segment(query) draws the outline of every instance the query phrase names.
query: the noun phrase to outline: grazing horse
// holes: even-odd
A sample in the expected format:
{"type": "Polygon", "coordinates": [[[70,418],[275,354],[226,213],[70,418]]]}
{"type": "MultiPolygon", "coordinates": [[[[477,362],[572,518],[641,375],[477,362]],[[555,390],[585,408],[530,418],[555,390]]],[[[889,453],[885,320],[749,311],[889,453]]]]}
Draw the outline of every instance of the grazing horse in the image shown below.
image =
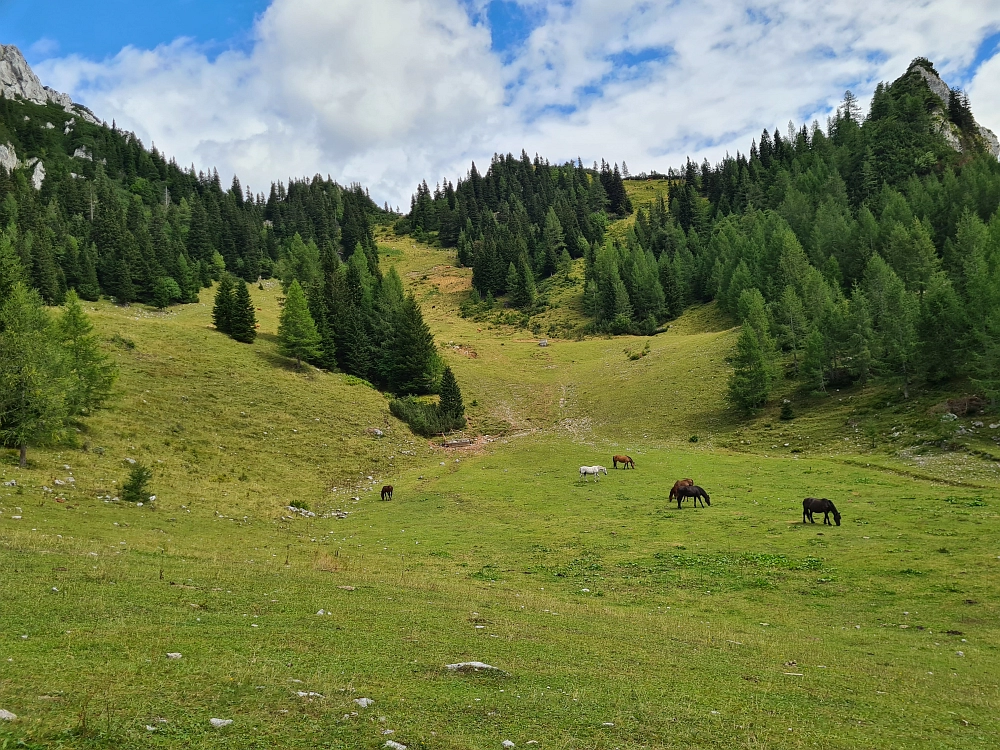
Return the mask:
{"type": "Polygon", "coordinates": [[[824,498],[805,498],[803,501],[803,523],[809,522],[814,523],[813,512],[820,512],[824,513],[824,525],[832,525],[829,516],[832,512],[835,524],[841,526],[841,515],[836,508],[833,502],[824,498]]]}
{"type": "Polygon", "coordinates": [[[704,508],[706,503],[710,506],[710,500],[709,496],[701,487],[694,485],[688,485],[678,488],[677,496],[678,509],[680,509],[682,499],[689,497],[693,499],[694,506],[696,507],[700,500],[704,508]]]}
{"type": "Polygon", "coordinates": [[[613,467],[617,469],[619,463],[623,464],[623,468],[630,468],[634,469],[635,467],[633,459],[626,455],[614,455],[613,458],[613,467]]]}
{"type": "Polygon", "coordinates": [[[381,498],[383,501],[392,499],[393,491],[393,485],[384,485],[381,490],[381,498]]]}
{"type": "Polygon", "coordinates": [[[580,476],[586,480],[587,475],[594,475],[596,483],[599,479],[599,475],[602,470],[607,475],[607,471],[606,467],[598,465],[593,466],[580,466],[580,476]]]}
{"type": "Polygon", "coordinates": [[[687,478],[676,481],[669,494],[668,501],[672,501],[677,498],[679,490],[683,487],[688,487],[694,485],[693,479],[687,478]]]}

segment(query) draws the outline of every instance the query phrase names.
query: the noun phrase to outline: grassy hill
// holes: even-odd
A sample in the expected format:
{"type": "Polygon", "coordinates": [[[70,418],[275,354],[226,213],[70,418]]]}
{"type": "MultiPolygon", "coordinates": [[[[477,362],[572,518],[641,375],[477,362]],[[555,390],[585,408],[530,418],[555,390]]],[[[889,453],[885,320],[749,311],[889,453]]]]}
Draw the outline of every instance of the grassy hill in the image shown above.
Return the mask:
{"type": "MultiPolygon", "coordinates": [[[[471,450],[446,451],[415,437],[388,413],[386,398],[357,380],[308,368],[300,373],[275,350],[279,287],[251,288],[262,330],[255,345],[240,345],[211,329],[209,299],[162,313],[97,303],[87,308],[122,371],[117,401],[87,423],[74,446],[32,450],[27,471],[5,452],[0,489],[0,707],[20,717],[0,726],[0,737],[29,747],[378,748],[390,739],[412,748],[496,748],[506,738],[518,746],[620,748],[658,747],[991,747],[998,727],[996,573],[1000,471],[987,457],[996,430],[975,427],[976,415],[945,425],[933,408],[943,397],[927,392],[907,402],[886,387],[833,391],[823,400],[790,390],[797,418],[782,423],[774,406],[749,423],[720,407],[735,330],[714,305],[694,308],[654,338],[540,338],[520,326],[459,316],[470,271],[453,267],[453,253],[385,234],[378,237],[383,264],[396,264],[462,386],[473,432],[491,437],[471,450]],[[128,457],[151,465],[156,502],[141,507],[109,501],[129,470],[128,457]],[[683,475],[694,477],[712,495],[709,509],[667,505],[668,486],[683,475]],[[801,498],[830,497],[844,515],[841,527],[801,524],[801,498]],[[582,483],[576,468],[630,453],[638,468],[582,483]],[[474,659],[499,667],[506,675],[452,674],[444,665],[474,659]],[[392,503],[377,500],[383,482],[397,487],[392,503]],[[292,500],[308,504],[315,518],[288,511],[292,500]],[[929,448],[944,436],[962,450],[929,448]],[[233,719],[231,726],[212,728],[212,718],[233,719]]],[[[573,323],[573,284],[565,285],[552,322],[573,323]]]]}

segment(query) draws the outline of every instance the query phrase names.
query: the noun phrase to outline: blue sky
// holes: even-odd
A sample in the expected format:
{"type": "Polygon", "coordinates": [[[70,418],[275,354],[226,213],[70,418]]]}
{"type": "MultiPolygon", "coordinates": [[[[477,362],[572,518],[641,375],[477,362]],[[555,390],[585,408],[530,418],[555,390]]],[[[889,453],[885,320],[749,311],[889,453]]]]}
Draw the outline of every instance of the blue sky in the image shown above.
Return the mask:
{"type": "MultiPolygon", "coordinates": [[[[230,48],[244,48],[251,43],[254,20],[270,5],[270,0],[157,0],[153,2],[129,0],[0,0],[0,27],[4,36],[0,43],[17,45],[32,64],[55,55],[77,55],[94,59],[112,57],[128,44],[146,49],[169,43],[180,37],[188,37],[206,46],[209,55],[230,48]]],[[[473,3],[465,4],[470,16],[490,27],[493,50],[504,56],[515,52],[544,18],[545,12],[540,6],[526,7],[510,0],[494,0],[481,10],[473,3]]]]}
{"type": "Polygon", "coordinates": [[[372,194],[404,206],[415,183],[460,177],[473,159],[482,166],[498,151],[538,153],[552,160],[627,161],[632,173],[681,165],[687,156],[717,160],[727,152],[745,151],[763,129],[826,121],[848,87],[865,102],[878,82],[897,78],[915,56],[931,57],[949,84],[967,87],[977,119],[1000,132],[1000,7],[997,0],[839,0],[834,4],[803,0],[23,0],[0,0],[0,43],[19,45],[45,84],[67,92],[107,121],[113,120],[187,165],[239,174],[244,183],[264,189],[271,180],[321,173],[371,186],[372,194]]]}
{"type": "Polygon", "coordinates": [[[115,55],[126,45],[150,48],[186,35],[204,43],[216,43],[223,46],[248,44],[255,16],[267,8],[269,0],[28,0],[0,0],[0,23],[5,43],[18,45],[32,63],[55,54],[64,55],[77,54],[88,58],[101,59],[115,55]]]}

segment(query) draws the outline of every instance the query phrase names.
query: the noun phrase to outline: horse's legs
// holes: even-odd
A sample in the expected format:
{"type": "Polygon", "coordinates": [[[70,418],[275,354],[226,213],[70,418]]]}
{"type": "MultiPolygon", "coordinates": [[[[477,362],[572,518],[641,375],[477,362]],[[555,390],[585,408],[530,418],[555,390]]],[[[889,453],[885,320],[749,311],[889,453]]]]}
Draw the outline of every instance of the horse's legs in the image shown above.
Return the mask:
{"type": "Polygon", "coordinates": [[[811,510],[806,510],[808,511],[804,511],[808,514],[809,521],[814,524],[815,522],[813,515],[813,511],[811,510]]]}

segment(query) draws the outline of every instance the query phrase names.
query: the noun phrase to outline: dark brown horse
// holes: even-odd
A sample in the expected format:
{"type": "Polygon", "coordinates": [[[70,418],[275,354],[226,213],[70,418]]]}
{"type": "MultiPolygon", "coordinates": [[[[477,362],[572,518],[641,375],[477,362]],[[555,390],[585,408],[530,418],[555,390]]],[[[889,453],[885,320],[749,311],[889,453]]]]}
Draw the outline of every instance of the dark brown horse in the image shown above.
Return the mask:
{"type": "Polygon", "coordinates": [[[669,501],[672,501],[677,498],[678,492],[682,487],[688,487],[694,485],[693,479],[687,478],[676,481],[669,494],[669,501]]]}
{"type": "Polygon", "coordinates": [[[623,468],[635,468],[634,462],[629,456],[625,455],[614,455],[613,458],[613,467],[617,469],[619,463],[623,464],[623,468]]]}
{"type": "Polygon", "coordinates": [[[384,485],[381,490],[381,500],[392,500],[393,490],[394,489],[392,485],[384,485]]]}
{"type": "Polygon", "coordinates": [[[829,517],[831,513],[837,526],[841,526],[841,515],[836,508],[833,502],[824,498],[805,498],[803,501],[803,523],[810,522],[814,524],[813,513],[824,512],[824,525],[832,525],[829,517]]]}
{"type": "Polygon", "coordinates": [[[680,509],[682,500],[689,497],[693,499],[694,506],[696,507],[700,500],[704,508],[706,503],[710,506],[710,499],[707,493],[700,487],[692,484],[680,487],[677,492],[677,497],[678,509],[680,509]]]}

